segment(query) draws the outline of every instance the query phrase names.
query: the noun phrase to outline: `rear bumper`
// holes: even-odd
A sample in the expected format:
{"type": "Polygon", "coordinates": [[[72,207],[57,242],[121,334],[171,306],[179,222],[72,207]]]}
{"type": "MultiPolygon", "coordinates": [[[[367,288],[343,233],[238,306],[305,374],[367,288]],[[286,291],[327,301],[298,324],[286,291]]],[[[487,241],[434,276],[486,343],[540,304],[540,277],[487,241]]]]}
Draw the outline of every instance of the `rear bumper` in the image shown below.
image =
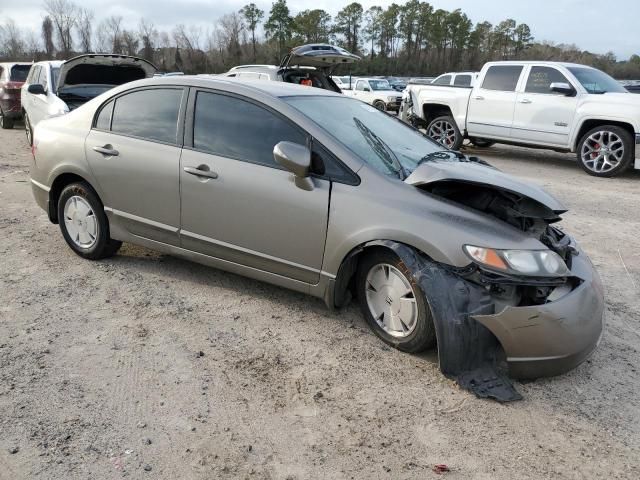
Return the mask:
{"type": "Polygon", "coordinates": [[[494,334],[500,342],[506,354],[510,376],[517,378],[533,378],[558,375],[569,371],[584,361],[597,347],[602,337],[604,326],[604,290],[599,276],[586,255],[582,252],[572,260],[572,273],[583,281],[578,287],[560,299],[543,305],[523,307],[508,307],[498,314],[474,317],[494,334]]]}

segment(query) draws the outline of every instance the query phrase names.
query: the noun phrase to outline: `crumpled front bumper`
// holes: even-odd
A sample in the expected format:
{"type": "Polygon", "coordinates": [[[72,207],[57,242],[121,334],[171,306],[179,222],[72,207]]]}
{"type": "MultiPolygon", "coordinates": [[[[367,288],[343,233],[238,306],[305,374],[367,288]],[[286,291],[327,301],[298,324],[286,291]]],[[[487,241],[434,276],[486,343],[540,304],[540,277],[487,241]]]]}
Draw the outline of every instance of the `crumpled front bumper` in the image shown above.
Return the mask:
{"type": "Polygon", "coordinates": [[[492,315],[481,315],[473,317],[491,331],[497,338],[505,351],[509,368],[509,375],[516,378],[533,378],[558,375],[573,369],[587,358],[598,345],[602,337],[604,325],[604,290],[599,276],[588,257],[580,250],[578,255],[573,258],[571,270],[574,276],[581,279],[582,283],[563,297],[555,301],[543,305],[520,307],[507,307],[502,312],[492,315]]]}

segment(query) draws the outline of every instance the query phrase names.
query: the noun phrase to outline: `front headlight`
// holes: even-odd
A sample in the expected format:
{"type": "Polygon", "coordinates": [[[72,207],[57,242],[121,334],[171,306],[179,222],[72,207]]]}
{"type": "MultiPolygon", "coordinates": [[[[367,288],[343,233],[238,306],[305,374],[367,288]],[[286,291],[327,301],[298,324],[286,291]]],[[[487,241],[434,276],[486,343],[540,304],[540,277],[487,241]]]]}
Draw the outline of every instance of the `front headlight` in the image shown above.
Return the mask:
{"type": "Polygon", "coordinates": [[[387,99],[388,102],[395,102],[396,100],[396,96],[388,96],[387,99]]]}
{"type": "Polygon", "coordinates": [[[568,276],[570,273],[563,259],[556,253],[550,250],[499,250],[468,245],[464,245],[463,249],[468,256],[476,263],[493,270],[530,276],[537,276],[541,277],[550,276],[568,276]]]}

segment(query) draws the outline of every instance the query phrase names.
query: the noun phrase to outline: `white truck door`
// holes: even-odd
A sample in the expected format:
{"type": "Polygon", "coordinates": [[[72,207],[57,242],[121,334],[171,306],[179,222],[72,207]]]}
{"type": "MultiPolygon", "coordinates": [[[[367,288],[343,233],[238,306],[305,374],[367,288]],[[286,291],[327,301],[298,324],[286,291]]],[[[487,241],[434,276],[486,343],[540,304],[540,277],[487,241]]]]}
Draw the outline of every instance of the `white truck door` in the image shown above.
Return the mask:
{"type": "Polygon", "coordinates": [[[563,73],[553,66],[531,66],[522,92],[518,93],[515,110],[512,131],[512,139],[544,145],[568,146],[571,129],[577,105],[578,98],[575,92],[575,88],[563,73]],[[554,92],[550,88],[552,83],[566,83],[574,88],[574,94],[569,96],[565,94],[554,92]]]}
{"type": "Polygon", "coordinates": [[[497,138],[509,139],[510,135],[517,94],[516,89],[523,70],[523,65],[492,65],[488,69],[482,81],[471,93],[467,115],[467,128],[469,136],[474,137],[497,138]]]}
{"type": "Polygon", "coordinates": [[[368,102],[368,95],[370,91],[370,87],[368,81],[364,80],[358,80],[353,91],[353,96],[358,99],[362,101],[368,102]],[[368,89],[369,91],[365,90],[368,89]]]}

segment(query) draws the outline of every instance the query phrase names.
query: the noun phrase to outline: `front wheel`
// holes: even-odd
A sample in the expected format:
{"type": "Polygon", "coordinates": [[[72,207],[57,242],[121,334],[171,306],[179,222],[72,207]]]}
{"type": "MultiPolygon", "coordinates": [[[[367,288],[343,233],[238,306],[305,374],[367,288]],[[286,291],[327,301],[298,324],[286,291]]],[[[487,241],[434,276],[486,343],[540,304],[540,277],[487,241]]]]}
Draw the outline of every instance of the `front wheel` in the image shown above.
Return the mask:
{"type": "Polygon", "coordinates": [[[451,116],[442,116],[433,120],[427,127],[427,136],[444,146],[452,150],[458,150],[461,146],[464,140],[460,131],[459,130],[455,121],[451,116]]]}
{"type": "Polygon", "coordinates": [[[577,158],[580,165],[588,174],[600,177],[612,177],[625,171],[631,164],[634,154],[633,148],[634,144],[632,135],[625,129],[612,125],[603,125],[592,129],[583,135],[579,143],[577,151],[577,158]]]}
{"type": "Polygon", "coordinates": [[[61,231],[66,242],[76,254],[86,259],[97,260],[114,255],[123,243],[110,238],[108,220],[105,213],[104,208],[97,195],[87,183],[79,182],[68,185],[61,193],[58,202],[58,219],[61,231]]]}
{"type": "Polygon", "coordinates": [[[364,258],[360,263],[356,278],[356,286],[362,312],[370,328],[386,343],[400,350],[411,353],[416,353],[431,348],[435,345],[436,337],[430,308],[424,295],[405,264],[391,251],[378,250],[364,258]]]}
{"type": "Polygon", "coordinates": [[[386,105],[383,101],[379,100],[373,102],[373,106],[379,110],[384,111],[386,111],[386,105]]]}

